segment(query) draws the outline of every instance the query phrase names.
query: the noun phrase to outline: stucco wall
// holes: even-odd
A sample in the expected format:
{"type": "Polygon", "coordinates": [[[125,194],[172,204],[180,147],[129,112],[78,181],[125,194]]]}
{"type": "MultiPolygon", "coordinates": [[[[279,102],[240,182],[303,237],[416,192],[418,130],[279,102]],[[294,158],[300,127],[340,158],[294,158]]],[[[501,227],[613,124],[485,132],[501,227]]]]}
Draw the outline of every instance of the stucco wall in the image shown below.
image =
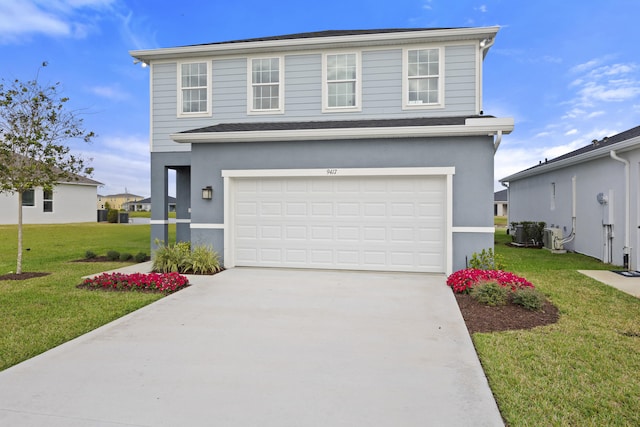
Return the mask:
{"type": "MultiPolygon", "coordinates": [[[[510,182],[509,197],[509,221],[545,221],[547,225],[560,227],[566,236],[571,232],[572,204],[572,177],[576,176],[576,232],[574,241],[567,244],[565,248],[603,260],[608,260],[605,253],[607,242],[603,224],[613,224],[613,236],[611,243],[614,264],[622,266],[623,260],[624,236],[627,231],[625,227],[625,191],[624,164],[607,156],[601,158],[555,170],[539,175],[510,182]],[[598,203],[597,196],[600,192],[609,198],[609,203],[605,205],[598,203]],[[552,194],[555,187],[555,200],[552,194]]],[[[618,154],[631,161],[631,185],[631,212],[629,229],[632,267],[638,268],[638,255],[633,248],[638,248],[638,193],[640,149],[618,154]]]]}
{"type": "MultiPolygon", "coordinates": [[[[358,168],[411,167],[456,167],[453,179],[453,227],[493,227],[493,141],[491,137],[457,137],[449,138],[404,139],[345,141],[320,141],[222,144],[193,144],[191,160],[191,239],[193,243],[212,244],[217,251],[223,253],[223,230],[214,226],[224,224],[224,192],[221,170],[246,169],[358,168]],[[209,185],[213,187],[213,200],[201,200],[200,189],[209,185]],[[198,228],[197,224],[208,224],[207,228],[198,228]]],[[[482,249],[493,247],[493,233],[454,233],[453,270],[465,267],[465,258],[482,249]]],[[[175,162],[176,157],[170,153],[152,153],[152,176],[160,177],[165,166],[175,162]]],[[[151,200],[156,201],[163,182],[155,182],[151,200]]]]}

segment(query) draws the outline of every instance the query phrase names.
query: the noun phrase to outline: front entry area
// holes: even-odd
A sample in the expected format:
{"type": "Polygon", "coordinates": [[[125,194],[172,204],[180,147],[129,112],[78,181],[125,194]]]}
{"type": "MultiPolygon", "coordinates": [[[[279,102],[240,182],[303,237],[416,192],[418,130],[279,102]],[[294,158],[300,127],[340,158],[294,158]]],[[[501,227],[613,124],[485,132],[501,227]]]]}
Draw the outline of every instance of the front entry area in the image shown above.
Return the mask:
{"type": "Polygon", "coordinates": [[[315,171],[315,176],[305,176],[299,171],[294,172],[294,176],[242,176],[241,171],[234,171],[227,184],[228,192],[225,232],[229,239],[225,247],[225,263],[229,264],[229,254],[235,266],[307,268],[445,273],[447,264],[447,244],[448,174],[418,174],[402,169],[393,174],[383,168],[382,173],[359,175],[357,169],[315,171]]]}

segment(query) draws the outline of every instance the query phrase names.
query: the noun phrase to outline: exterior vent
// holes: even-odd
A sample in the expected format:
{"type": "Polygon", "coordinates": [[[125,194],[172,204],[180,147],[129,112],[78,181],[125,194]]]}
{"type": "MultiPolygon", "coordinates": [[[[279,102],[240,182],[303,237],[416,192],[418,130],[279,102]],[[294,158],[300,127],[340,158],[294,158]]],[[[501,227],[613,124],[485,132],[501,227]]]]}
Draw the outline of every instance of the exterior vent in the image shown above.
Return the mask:
{"type": "Polygon", "coordinates": [[[543,231],[543,244],[544,248],[554,251],[562,251],[564,250],[562,242],[563,237],[560,228],[545,228],[543,231]]]}

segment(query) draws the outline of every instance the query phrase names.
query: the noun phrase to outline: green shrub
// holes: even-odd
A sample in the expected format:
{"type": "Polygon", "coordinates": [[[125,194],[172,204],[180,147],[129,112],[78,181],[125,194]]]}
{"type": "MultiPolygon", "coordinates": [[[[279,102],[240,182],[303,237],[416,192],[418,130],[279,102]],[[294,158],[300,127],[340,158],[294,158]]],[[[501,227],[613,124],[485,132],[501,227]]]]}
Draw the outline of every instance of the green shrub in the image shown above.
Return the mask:
{"type": "Polygon", "coordinates": [[[546,299],[544,295],[535,289],[529,288],[521,288],[514,291],[512,298],[512,302],[515,304],[520,305],[529,310],[536,311],[541,310],[544,303],[546,299]]]}
{"type": "Polygon", "coordinates": [[[511,228],[513,232],[512,240],[515,240],[515,232],[518,225],[521,225],[523,228],[523,240],[526,242],[532,242],[540,244],[542,242],[544,229],[546,227],[546,223],[542,221],[541,222],[529,221],[523,221],[519,222],[511,222],[511,228]]]}
{"type": "Polygon", "coordinates": [[[97,257],[97,254],[90,250],[87,250],[85,253],[85,259],[93,259],[97,257]]]}
{"type": "Polygon", "coordinates": [[[475,299],[481,303],[491,306],[505,305],[507,303],[510,289],[502,286],[495,281],[485,281],[487,282],[482,282],[471,288],[470,294],[475,299]]]}
{"type": "Polygon", "coordinates": [[[146,262],[147,260],[147,254],[143,252],[139,252],[135,255],[134,260],[138,263],[146,262]]]}
{"type": "Polygon", "coordinates": [[[118,221],[118,216],[119,214],[117,210],[115,209],[109,209],[107,213],[107,219],[108,223],[117,223],[118,221]]]}
{"type": "Polygon", "coordinates": [[[202,274],[213,274],[218,272],[221,270],[218,253],[210,247],[200,245],[193,248],[193,250],[188,257],[185,262],[183,273],[202,274]]]}
{"type": "Polygon", "coordinates": [[[120,253],[117,251],[111,250],[107,252],[106,256],[109,261],[116,261],[120,259],[120,253]]]}
{"type": "Polygon", "coordinates": [[[503,257],[499,255],[494,253],[492,248],[487,249],[483,249],[479,254],[474,252],[471,259],[469,263],[469,267],[482,270],[505,270],[506,268],[503,257]]]}
{"type": "Polygon", "coordinates": [[[122,261],[128,261],[132,259],[133,259],[133,255],[129,253],[121,253],[119,258],[121,262],[122,261]]]}

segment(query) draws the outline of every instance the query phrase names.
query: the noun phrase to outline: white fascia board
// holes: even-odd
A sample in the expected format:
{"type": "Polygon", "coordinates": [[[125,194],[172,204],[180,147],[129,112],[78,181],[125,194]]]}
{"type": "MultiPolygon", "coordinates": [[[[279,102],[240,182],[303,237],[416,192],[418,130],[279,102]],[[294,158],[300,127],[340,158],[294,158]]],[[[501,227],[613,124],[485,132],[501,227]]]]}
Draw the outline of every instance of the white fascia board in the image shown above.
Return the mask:
{"type": "Polygon", "coordinates": [[[546,173],[552,171],[599,158],[608,158],[612,150],[621,153],[634,149],[640,149],[640,137],[636,137],[631,139],[607,146],[578,155],[562,160],[537,166],[508,176],[499,180],[499,182],[510,182],[546,173]]]}
{"type": "Polygon", "coordinates": [[[492,136],[501,131],[504,135],[512,132],[514,124],[513,118],[484,118],[482,119],[467,119],[465,125],[417,126],[385,127],[355,128],[307,129],[287,130],[219,132],[185,133],[175,133],[170,135],[171,139],[179,143],[215,143],[288,141],[358,139],[387,138],[434,137],[453,136],[477,136],[481,135],[492,136]]]}
{"type": "Polygon", "coordinates": [[[494,26],[490,27],[462,28],[372,33],[374,34],[359,34],[336,36],[301,38],[223,43],[217,43],[201,45],[143,50],[132,50],[128,53],[133,57],[147,63],[151,61],[171,58],[192,57],[206,55],[252,54],[264,52],[305,50],[342,47],[346,48],[370,46],[380,46],[398,44],[439,42],[463,40],[475,40],[494,37],[501,27],[494,26]]]}

